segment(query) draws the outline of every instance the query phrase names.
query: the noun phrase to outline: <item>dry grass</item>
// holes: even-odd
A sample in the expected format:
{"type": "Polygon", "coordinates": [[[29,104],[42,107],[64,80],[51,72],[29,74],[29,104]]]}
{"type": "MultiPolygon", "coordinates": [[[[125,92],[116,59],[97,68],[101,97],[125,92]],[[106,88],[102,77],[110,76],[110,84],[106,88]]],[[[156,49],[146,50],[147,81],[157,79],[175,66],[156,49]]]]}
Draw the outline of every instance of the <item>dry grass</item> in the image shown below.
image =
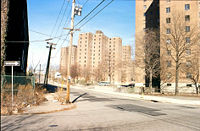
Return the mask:
{"type": "Polygon", "coordinates": [[[59,101],[60,103],[61,101],[61,104],[65,103],[66,99],[65,100],[66,95],[66,91],[64,92],[62,88],[58,88],[56,93],[55,94],[55,99],[59,101]]]}
{"type": "Polygon", "coordinates": [[[13,107],[12,104],[12,98],[11,85],[6,85],[6,87],[1,92],[1,114],[12,114],[13,112],[18,113],[23,112],[23,108],[29,106],[35,105],[39,105],[41,102],[45,101],[45,99],[44,95],[45,91],[42,87],[36,86],[35,91],[31,85],[20,85],[19,84],[18,89],[15,93],[14,91],[13,102],[13,107]]]}

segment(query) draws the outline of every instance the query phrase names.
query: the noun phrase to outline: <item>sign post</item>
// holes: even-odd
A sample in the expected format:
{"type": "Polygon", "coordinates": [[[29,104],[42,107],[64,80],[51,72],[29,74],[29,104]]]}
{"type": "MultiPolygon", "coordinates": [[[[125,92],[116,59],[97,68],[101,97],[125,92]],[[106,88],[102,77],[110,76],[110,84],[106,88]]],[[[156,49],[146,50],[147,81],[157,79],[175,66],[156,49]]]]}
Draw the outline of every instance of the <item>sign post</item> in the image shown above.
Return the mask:
{"type": "Polygon", "coordinates": [[[4,66],[11,66],[11,76],[12,90],[12,109],[13,107],[13,66],[20,66],[20,61],[4,61],[4,66]]]}

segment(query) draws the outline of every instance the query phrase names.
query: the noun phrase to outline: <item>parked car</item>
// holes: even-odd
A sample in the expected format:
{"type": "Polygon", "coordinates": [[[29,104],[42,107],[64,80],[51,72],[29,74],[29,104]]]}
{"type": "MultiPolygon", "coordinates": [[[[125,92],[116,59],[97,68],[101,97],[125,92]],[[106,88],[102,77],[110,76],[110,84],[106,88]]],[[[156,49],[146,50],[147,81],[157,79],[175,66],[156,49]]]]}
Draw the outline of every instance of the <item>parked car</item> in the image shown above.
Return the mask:
{"type": "Polygon", "coordinates": [[[98,85],[101,86],[106,86],[110,85],[110,82],[99,82],[98,85]]]}

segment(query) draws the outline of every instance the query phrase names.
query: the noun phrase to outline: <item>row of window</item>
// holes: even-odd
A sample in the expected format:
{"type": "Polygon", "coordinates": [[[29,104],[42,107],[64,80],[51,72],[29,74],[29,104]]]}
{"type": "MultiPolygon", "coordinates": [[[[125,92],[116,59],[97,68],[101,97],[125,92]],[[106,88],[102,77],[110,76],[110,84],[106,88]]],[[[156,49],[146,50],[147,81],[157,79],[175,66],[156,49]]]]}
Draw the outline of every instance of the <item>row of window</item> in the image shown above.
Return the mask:
{"type": "MultiPolygon", "coordinates": [[[[185,10],[190,10],[190,4],[185,4],[185,10]]],[[[169,7],[166,8],[166,13],[170,13],[171,12],[171,8],[169,7]]]]}
{"type": "MultiPolygon", "coordinates": [[[[185,32],[190,32],[190,26],[185,26],[185,32]]],[[[171,34],[171,29],[169,28],[166,29],[166,34],[171,34]]]]}
{"type": "MultiPolygon", "coordinates": [[[[190,43],[191,42],[190,37],[186,37],[185,40],[186,43],[190,43]]],[[[171,39],[167,39],[166,42],[167,44],[171,44],[171,39]]]]}
{"type": "MultiPolygon", "coordinates": [[[[186,78],[190,79],[192,76],[193,75],[189,72],[188,72],[185,74],[186,78]]],[[[172,74],[171,73],[167,73],[167,77],[169,80],[172,76],[172,74]]],[[[168,85],[167,83],[167,86],[171,86],[171,84],[168,85]]],[[[187,86],[188,86],[188,85],[187,84],[187,86]]]]}
{"type": "MultiPolygon", "coordinates": [[[[190,21],[190,15],[185,15],[185,21],[190,21]]],[[[167,24],[171,23],[171,18],[167,17],[169,18],[166,18],[166,22],[167,24]]]]}

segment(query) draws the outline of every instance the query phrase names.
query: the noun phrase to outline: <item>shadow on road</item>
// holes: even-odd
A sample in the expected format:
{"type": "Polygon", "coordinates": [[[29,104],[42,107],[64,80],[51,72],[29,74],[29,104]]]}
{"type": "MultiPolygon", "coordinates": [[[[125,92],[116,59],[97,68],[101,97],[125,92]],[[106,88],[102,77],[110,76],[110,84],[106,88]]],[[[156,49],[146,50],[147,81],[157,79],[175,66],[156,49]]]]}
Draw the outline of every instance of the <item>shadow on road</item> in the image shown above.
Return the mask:
{"type": "Polygon", "coordinates": [[[85,93],[80,95],[72,101],[72,103],[76,102],[79,98],[87,94],[88,93],[85,93]]]}

